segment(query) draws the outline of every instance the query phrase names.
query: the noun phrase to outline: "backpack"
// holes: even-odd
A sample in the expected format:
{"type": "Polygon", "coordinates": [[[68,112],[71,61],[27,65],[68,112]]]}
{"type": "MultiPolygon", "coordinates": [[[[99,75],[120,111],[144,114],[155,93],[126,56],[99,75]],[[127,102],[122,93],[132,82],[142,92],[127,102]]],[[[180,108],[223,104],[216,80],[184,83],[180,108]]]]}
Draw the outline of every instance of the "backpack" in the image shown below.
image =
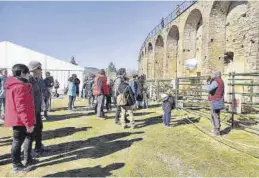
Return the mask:
{"type": "Polygon", "coordinates": [[[121,94],[118,89],[118,92],[119,94],[116,99],[118,107],[119,106],[124,106],[128,103],[127,102],[129,95],[127,96],[125,96],[125,93],[126,89],[130,86],[127,86],[121,94]]]}

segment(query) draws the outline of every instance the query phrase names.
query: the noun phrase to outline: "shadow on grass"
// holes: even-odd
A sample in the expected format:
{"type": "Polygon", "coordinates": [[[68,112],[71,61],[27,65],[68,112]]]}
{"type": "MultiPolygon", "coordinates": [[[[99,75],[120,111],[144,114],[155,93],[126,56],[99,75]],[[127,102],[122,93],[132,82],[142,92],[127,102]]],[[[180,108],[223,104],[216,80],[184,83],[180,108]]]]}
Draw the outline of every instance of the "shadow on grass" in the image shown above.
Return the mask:
{"type": "Polygon", "coordinates": [[[51,118],[48,120],[44,122],[52,122],[62,120],[70,119],[79,118],[83,116],[87,116],[89,114],[81,113],[70,113],[72,114],[58,115],[52,115],[48,116],[51,118]]]}
{"type": "Polygon", "coordinates": [[[224,130],[220,131],[221,136],[222,135],[226,135],[230,133],[232,129],[230,126],[228,128],[227,126],[224,130]]]}
{"type": "MultiPolygon", "coordinates": [[[[66,107],[54,108],[51,109],[51,112],[61,111],[65,111],[69,109],[68,108],[66,105],[66,107]]],[[[75,106],[75,109],[78,110],[83,109],[81,108],[85,108],[88,106],[75,106]]]]}
{"type": "Polygon", "coordinates": [[[137,138],[129,140],[116,140],[118,139],[129,136],[135,134],[141,134],[145,132],[137,132],[133,133],[127,132],[123,132],[121,133],[114,133],[91,138],[87,140],[79,141],[75,141],[49,146],[46,148],[51,151],[46,152],[41,156],[46,157],[52,156],[52,157],[45,159],[38,164],[35,168],[40,167],[49,166],[66,162],[75,161],[79,159],[90,158],[94,159],[109,155],[118,151],[125,149],[129,147],[135,142],[137,142],[143,140],[142,138],[137,138]]]}
{"type": "Polygon", "coordinates": [[[7,146],[12,144],[12,138],[10,137],[4,137],[0,138],[0,147],[3,146],[7,146]]]}
{"type": "Polygon", "coordinates": [[[136,123],[140,122],[144,122],[139,124],[138,125],[137,123],[135,127],[137,128],[141,128],[157,124],[162,123],[162,121],[161,116],[153,116],[155,117],[151,117],[146,119],[141,120],[137,120],[135,121],[136,123]]]}
{"type": "Polygon", "coordinates": [[[200,118],[197,118],[192,117],[188,118],[189,120],[188,120],[185,118],[180,120],[172,121],[173,122],[176,124],[173,124],[173,127],[175,127],[183,125],[191,124],[193,124],[189,121],[190,119],[193,123],[196,123],[200,121],[200,118]]]}
{"type": "Polygon", "coordinates": [[[12,163],[11,162],[11,155],[9,152],[8,154],[2,155],[0,155],[0,166],[4,165],[12,163]]]}
{"type": "MultiPolygon", "coordinates": [[[[154,113],[156,112],[144,112],[142,113],[134,113],[134,117],[137,116],[142,116],[154,113]]],[[[115,117],[115,115],[111,115],[113,116],[108,116],[107,119],[114,119],[115,117]]],[[[126,115],[125,115],[127,119],[129,116],[127,113],[126,115]]]]}
{"type": "Polygon", "coordinates": [[[79,169],[75,169],[67,171],[61,172],[56,173],[44,176],[42,177],[103,177],[112,176],[112,175],[111,171],[119,169],[123,167],[124,167],[125,163],[115,163],[113,164],[112,164],[102,168],[100,165],[93,167],[83,168],[79,169]]]}
{"type": "Polygon", "coordinates": [[[1,141],[3,139],[10,139],[12,137],[10,136],[6,137],[0,137],[1,141]]]}
{"type": "Polygon", "coordinates": [[[64,128],[60,128],[55,130],[51,130],[45,131],[43,133],[43,140],[45,140],[64,137],[71,135],[72,135],[77,132],[86,131],[91,128],[93,127],[84,127],[80,128],[70,127],[66,127],[64,128]]]}
{"type": "Polygon", "coordinates": [[[161,107],[162,104],[153,104],[151,105],[150,106],[149,104],[148,109],[153,108],[161,107]]]}
{"type": "Polygon", "coordinates": [[[142,116],[152,114],[156,112],[137,112],[139,113],[134,113],[134,116],[142,116]]]}
{"type": "MultiPolygon", "coordinates": [[[[45,157],[53,156],[52,157],[45,159],[36,165],[35,165],[33,169],[40,167],[49,166],[66,162],[75,161],[79,159],[90,158],[94,159],[109,155],[116,152],[127,148],[131,146],[135,142],[143,140],[142,138],[137,138],[129,140],[116,140],[118,139],[132,135],[138,134],[142,134],[145,132],[136,132],[132,133],[128,132],[123,132],[121,133],[114,133],[100,136],[91,138],[87,140],[77,141],[73,141],[59,144],[55,145],[47,146],[48,151],[44,153],[40,156],[45,157]]],[[[2,165],[11,164],[11,154],[0,155],[0,166],[2,165]]]]}

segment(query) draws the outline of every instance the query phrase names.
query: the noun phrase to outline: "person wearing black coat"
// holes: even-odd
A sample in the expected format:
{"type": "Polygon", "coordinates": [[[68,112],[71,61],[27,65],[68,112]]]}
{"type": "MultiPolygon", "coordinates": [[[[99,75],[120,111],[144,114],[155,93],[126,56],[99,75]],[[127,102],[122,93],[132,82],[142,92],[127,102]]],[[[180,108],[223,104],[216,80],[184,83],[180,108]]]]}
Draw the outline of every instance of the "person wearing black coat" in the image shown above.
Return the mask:
{"type": "Polygon", "coordinates": [[[134,117],[133,114],[133,110],[135,102],[136,102],[134,94],[130,86],[125,80],[125,78],[124,78],[119,85],[116,94],[117,98],[118,96],[118,95],[123,93],[124,95],[127,99],[127,104],[125,106],[121,106],[121,114],[120,121],[122,128],[126,128],[125,116],[128,111],[131,127],[133,130],[135,127],[134,117]]]}
{"type": "Polygon", "coordinates": [[[86,90],[88,93],[87,92],[89,106],[90,106],[92,107],[94,103],[93,89],[94,79],[95,76],[92,74],[88,77],[88,79],[86,83],[86,90]]]}

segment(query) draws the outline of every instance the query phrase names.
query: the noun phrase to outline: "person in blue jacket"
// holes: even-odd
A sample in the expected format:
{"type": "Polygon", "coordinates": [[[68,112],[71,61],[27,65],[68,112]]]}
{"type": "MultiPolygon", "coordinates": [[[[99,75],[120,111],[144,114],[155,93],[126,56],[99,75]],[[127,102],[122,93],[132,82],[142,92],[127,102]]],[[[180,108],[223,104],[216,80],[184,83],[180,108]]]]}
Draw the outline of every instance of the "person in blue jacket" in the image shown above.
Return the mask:
{"type": "Polygon", "coordinates": [[[76,88],[75,79],[74,77],[70,77],[68,81],[69,81],[68,86],[68,90],[67,94],[69,97],[68,109],[71,111],[72,110],[74,110],[74,106],[73,103],[75,102],[76,96],[76,90],[77,90],[76,88]]]}

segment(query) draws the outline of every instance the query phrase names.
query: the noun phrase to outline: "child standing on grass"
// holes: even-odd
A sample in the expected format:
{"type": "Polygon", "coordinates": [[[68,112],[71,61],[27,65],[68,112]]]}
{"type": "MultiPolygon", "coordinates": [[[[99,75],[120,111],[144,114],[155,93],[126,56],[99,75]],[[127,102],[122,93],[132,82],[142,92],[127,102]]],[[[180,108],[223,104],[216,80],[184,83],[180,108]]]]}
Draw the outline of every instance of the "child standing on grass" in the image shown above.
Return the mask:
{"type": "Polygon", "coordinates": [[[29,78],[29,71],[28,67],[22,64],[17,64],[12,67],[13,77],[8,78],[5,84],[6,94],[6,116],[5,125],[13,128],[13,139],[11,151],[11,155],[13,166],[13,172],[16,173],[22,172],[26,172],[30,171],[32,164],[33,160],[31,154],[33,137],[32,133],[34,128],[35,120],[35,110],[33,92],[32,87],[28,80],[29,78]],[[23,165],[21,161],[21,147],[24,142],[24,158],[25,164],[23,165]]]}
{"type": "Polygon", "coordinates": [[[76,90],[75,78],[71,77],[70,77],[68,81],[69,81],[68,86],[68,91],[67,93],[69,97],[68,109],[71,111],[74,110],[74,104],[76,97],[76,92],[77,88],[76,90]]]}
{"type": "Polygon", "coordinates": [[[162,94],[161,99],[162,97],[163,105],[162,103],[163,115],[163,121],[166,127],[170,128],[171,126],[170,127],[171,116],[171,112],[175,107],[175,102],[174,98],[171,94],[167,95],[169,94],[162,94]]]}

